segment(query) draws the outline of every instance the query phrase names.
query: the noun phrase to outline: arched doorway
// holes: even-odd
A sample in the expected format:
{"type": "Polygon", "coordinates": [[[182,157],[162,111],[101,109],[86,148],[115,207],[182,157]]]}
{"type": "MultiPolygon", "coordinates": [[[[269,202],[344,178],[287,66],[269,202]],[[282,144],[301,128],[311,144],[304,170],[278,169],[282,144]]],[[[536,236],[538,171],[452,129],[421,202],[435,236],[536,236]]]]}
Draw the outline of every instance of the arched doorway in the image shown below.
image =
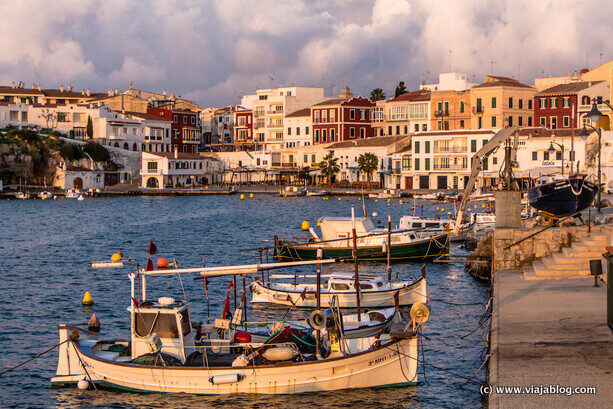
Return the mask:
{"type": "Polygon", "coordinates": [[[73,188],[78,189],[83,189],[83,181],[81,177],[78,177],[73,180],[73,188]]]}
{"type": "Polygon", "coordinates": [[[128,143],[124,143],[123,149],[128,150],[129,150],[129,146],[128,143]]]}
{"type": "Polygon", "coordinates": [[[114,145],[114,147],[119,148],[119,143],[116,142],[114,145]]]}
{"type": "Polygon", "coordinates": [[[133,151],[137,151],[137,145],[135,142],[133,145],[133,151]]]}
{"type": "Polygon", "coordinates": [[[158,188],[159,186],[157,178],[153,177],[149,177],[151,178],[148,178],[146,185],[147,188],[158,188]]]}

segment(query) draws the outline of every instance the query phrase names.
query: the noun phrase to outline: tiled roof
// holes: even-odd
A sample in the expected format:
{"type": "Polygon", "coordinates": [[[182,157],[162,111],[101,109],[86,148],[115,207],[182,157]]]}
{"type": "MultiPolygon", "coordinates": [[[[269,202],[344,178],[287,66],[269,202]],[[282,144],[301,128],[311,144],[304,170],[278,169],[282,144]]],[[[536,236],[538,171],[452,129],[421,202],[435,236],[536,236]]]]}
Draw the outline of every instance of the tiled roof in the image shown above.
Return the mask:
{"type": "Polygon", "coordinates": [[[563,84],[559,84],[541,91],[535,95],[542,95],[565,94],[573,94],[579,92],[592,86],[603,81],[580,81],[563,84]]]}
{"type": "MultiPolygon", "coordinates": [[[[177,159],[184,160],[200,160],[211,159],[211,157],[197,154],[186,153],[178,152],[177,155],[177,159]]],[[[175,159],[175,152],[146,152],[149,154],[170,159],[175,159]]]]}
{"type": "Polygon", "coordinates": [[[169,119],[163,118],[158,115],[146,113],[134,112],[130,111],[126,111],[125,114],[126,115],[143,119],[148,120],[158,121],[171,122],[171,119],[169,119]]]}
{"type": "MultiPolygon", "coordinates": [[[[530,127],[528,128],[521,128],[519,131],[519,136],[541,137],[545,138],[564,137],[571,137],[573,130],[569,128],[565,129],[549,129],[541,127],[530,127]]],[[[577,137],[581,131],[581,129],[574,129],[574,135],[577,137]]]]}
{"type": "Polygon", "coordinates": [[[332,105],[336,105],[340,104],[343,100],[339,98],[331,98],[313,105],[313,107],[317,106],[332,105]]]}
{"type": "Polygon", "coordinates": [[[311,111],[310,108],[305,108],[294,112],[287,115],[286,114],[286,118],[297,117],[307,117],[311,115],[311,111]]]}
{"type": "Polygon", "coordinates": [[[353,147],[383,147],[388,146],[407,138],[410,138],[410,136],[403,135],[401,136],[384,136],[374,137],[338,142],[327,146],[326,149],[335,149],[353,147]]]}
{"type": "Polygon", "coordinates": [[[503,86],[521,88],[532,88],[534,87],[524,84],[523,84],[516,80],[511,78],[498,76],[486,76],[486,80],[481,84],[477,85],[471,88],[477,88],[496,87],[503,86]]]}
{"type": "Polygon", "coordinates": [[[408,92],[391,99],[387,102],[392,102],[413,101],[423,101],[430,100],[430,90],[415,90],[417,91],[408,92]]]}
{"type": "Polygon", "coordinates": [[[478,135],[487,134],[494,134],[495,132],[490,129],[481,129],[477,130],[467,130],[443,131],[425,132],[421,132],[414,134],[415,137],[420,136],[456,136],[463,135],[480,134],[478,135]]]}
{"type": "Polygon", "coordinates": [[[14,88],[10,86],[0,86],[0,94],[4,94],[27,95],[44,95],[43,91],[39,91],[38,89],[28,88],[20,88],[16,87],[14,88]]]}
{"type": "Polygon", "coordinates": [[[43,89],[42,92],[46,95],[44,96],[55,98],[89,98],[86,96],[79,92],[69,91],[70,90],[49,89],[43,89]]]}

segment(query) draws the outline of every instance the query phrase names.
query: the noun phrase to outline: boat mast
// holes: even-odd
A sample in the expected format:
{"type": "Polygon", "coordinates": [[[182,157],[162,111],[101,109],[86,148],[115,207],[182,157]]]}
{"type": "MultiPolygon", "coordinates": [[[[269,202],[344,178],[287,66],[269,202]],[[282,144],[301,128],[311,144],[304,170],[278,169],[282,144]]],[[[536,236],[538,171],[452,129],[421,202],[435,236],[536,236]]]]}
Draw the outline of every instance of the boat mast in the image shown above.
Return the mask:
{"type": "Polygon", "coordinates": [[[357,237],[355,221],[355,214],[354,207],[351,208],[352,220],[353,246],[353,253],[354,265],[355,277],[354,275],[355,280],[354,284],[356,292],[356,296],[357,316],[358,321],[361,321],[360,302],[360,295],[359,276],[358,271],[357,248],[357,237]]]}
{"type": "MultiPolygon", "coordinates": [[[[316,295],[316,307],[317,311],[321,311],[321,263],[317,263],[316,295]]],[[[320,348],[320,344],[321,330],[317,328],[316,333],[316,356],[319,358],[321,355],[320,348]]],[[[317,250],[317,259],[320,260],[323,258],[323,251],[320,247],[317,250]]]]}
{"type": "Polygon", "coordinates": [[[388,226],[387,247],[387,267],[388,281],[391,286],[391,214],[388,214],[388,226]]]}

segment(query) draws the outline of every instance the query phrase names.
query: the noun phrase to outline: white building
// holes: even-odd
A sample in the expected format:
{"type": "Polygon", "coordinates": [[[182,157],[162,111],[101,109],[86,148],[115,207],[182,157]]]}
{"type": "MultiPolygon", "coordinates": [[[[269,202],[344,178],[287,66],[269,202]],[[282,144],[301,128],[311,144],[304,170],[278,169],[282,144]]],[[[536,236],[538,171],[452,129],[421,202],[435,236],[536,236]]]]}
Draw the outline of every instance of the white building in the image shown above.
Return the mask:
{"type": "Polygon", "coordinates": [[[284,139],[286,148],[290,148],[297,147],[312,145],[312,127],[311,112],[310,108],[304,108],[285,116],[285,132],[284,139]]]}
{"type": "Polygon", "coordinates": [[[469,89],[478,84],[468,82],[466,74],[456,73],[450,72],[452,73],[443,73],[439,74],[439,82],[436,84],[422,84],[419,89],[424,89],[432,91],[445,91],[443,90],[461,91],[469,89]]]}
{"type": "Polygon", "coordinates": [[[173,152],[143,152],[142,156],[141,183],[142,187],[159,189],[166,188],[190,188],[203,186],[220,181],[222,172],[222,162],[211,156],[207,156],[195,154],[180,153],[176,150],[173,152]]]}
{"type": "Polygon", "coordinates": [[[75,139],[87,139],[86,130],[88,118],[91,118],[93,127],[93,121],[97,118],[110,116],[111,112],[107,106],[102,106],[92,107],[88,104],[33,104],[29,106],[29,118],[30,124],[36,125],[40,128],[49,128],[63,133],[75,139]]]}
{"type": "Polygon", "coordinates": [[[243,96],[241,103],[242,106],[253,111],[254,128],[255,142],[268,151],[281,149],[285,146],[284,139],[284,132],[285,128],[284,119],[286,115],[311,106],[324,100],[324,93],[323,88],[313,87],[302,87],[293,86],[289,87],[281,87],[274,89],[262,89],[256,90],[254,94],[243,96]]]}
{"type": "Polygon", "coordinates": [[[94,163],[92,163],[90,167],[70,165],[63,161],[57,168],[54,181],[53,186],[66,190],[74,188],[83,190],[94,189],[104,189],[105,171],[94,163]]]}
{"type": "Polygon", "coordinates": [[[29,105],[25,103],[17,102],[18,103],[10,102],[12,103],[0,101],[0,129],[10,125],[19,128],[29,125],[28,119],[29,119],[28,113],[29,105]]]}
{"type": "Polygon", "coordinates": [[[142,113],[131,112],[121,113],[110,111],[108,115],[93,119],[94,138],[100,141],[101,144],[127,150],[149,152],[171,152],[171,139],[170,135],[171,127],[171,120],[162,118],[157,115],[142,113]]]}

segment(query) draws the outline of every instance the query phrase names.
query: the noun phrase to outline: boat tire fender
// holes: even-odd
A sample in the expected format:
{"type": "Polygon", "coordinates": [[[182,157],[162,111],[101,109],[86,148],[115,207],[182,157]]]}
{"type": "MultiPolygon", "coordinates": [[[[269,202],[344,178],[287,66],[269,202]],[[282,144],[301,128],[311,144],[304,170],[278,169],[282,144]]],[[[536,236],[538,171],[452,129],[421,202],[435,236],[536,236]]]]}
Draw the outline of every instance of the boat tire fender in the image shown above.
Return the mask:
{"type": "Polygon", "coordinates": [[[310,314],[309,319],[309,324],[312,328],[321,330],[326,328],[327,318],[323,311],[319,310],[315,310],[310,314]]]}

